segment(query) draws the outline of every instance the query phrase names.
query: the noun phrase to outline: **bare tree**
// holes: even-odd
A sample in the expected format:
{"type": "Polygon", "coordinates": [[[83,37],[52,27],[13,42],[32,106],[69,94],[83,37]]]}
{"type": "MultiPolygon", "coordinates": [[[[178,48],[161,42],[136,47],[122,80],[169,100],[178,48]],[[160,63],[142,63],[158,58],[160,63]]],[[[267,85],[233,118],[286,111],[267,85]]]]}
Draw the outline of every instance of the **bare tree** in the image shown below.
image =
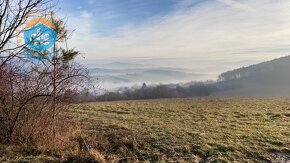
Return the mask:
{"type": "MultiPolygon", "coordinates": [[[[87,71],[81,66],[73,63],[69,64],[62,61],[54,65],[40,65],[29,67],[30,63],[26,63],[21,61],[13,61],[6,64],[5,68],[2,69],[0,73],[1,76],[0,81],[0,128],[2,136],[2,139],[9,143],[15,141],[15,136],[17,139],[33,135],[33,131],[39,123],[53,126],[56,119],[57,115],[61,114],[65,106],[69,105],[69,99],[74,93],[78,93],[87,84],[87,71]]],[[[52,134],[55,134],[54,129],[52,134]]]]}
{"type": "MultiPolygon", "coordinates": [[[[58,47],[56,43],[61,40],[67,40],[67,32],[65,29],[65,25],[62,20],[55,19],[53,12],[48,12],[48,1],[40,0],[1,0],[0,5],[0,57],[0,138],[9,143],[17,141],[23,142],[24,138],[27,142],[36,134],[35,130],[37,125],[47,126],[47,124],[54,125],[57,115],[61,114],[62,109],[68,104],[68,95],[80,91],[89,79],[87,70],[72,60],[80,53],[72,49],[58,47]],[[26,44],[19,45],[14,42],[17,36],[22,32],[20,27],[25,24],[29,16],[41,10],[39,17],[44,15],[54,24],[57,37],[52,49],[48,50],[36,51],[32,49],[28,48],[26,44]],[[20,53],[24,50],[28,51],[32,55],[40,56],[38,63],[30,60],[24,60],[20,53]],[[48,54],[53,54],[52,56],[42,58],[40,57],[48,54]]],[[[55,136],[55,131],[53,126],[53,137],[55,136]]]]}
{"type": "Polygon", "coordinates": [[[32,110],[28,107],[33,105],[31,104],[36,104],[36,102],[40,102],[39,105],[47,100],[39,100],[40,98],[47,97],[51,97],[51,94],[45,89],[48,83],[42,80],[40,80],[38,75],[32,71],[25,71],[23,65],[24,64],[13,62],[9,62],[1,72],[1,77],[2,77],[0,81],[1,85],[0,94],[1,98],[0,107],[1,109],[0,114],[2,126],[2,131],[5,137],[6,141],[10,143],[13,139],[13,135],[17,129],[21,128],[25,124],[24,120],[28,118],[26,118],[25,114],[30,114],[34,112],[36,114],[41,114],[39,110],[32,110]],[[35,100],[38,99],[38,101],[35,100]]]}
{"type": "Polygon", "coordinates": [[[49,0],[0,0],[0,68],[15,57],[19,56],[21,52],[26,46],[25,44],[17,44],[17,38],[22,31],[21,27],[26,23],[29,17],[36,13],[38,13],[39,16],[47,14],[48,9],[49,9],[53,6],[49,4],[49,0]],[[42,12],[37,12],[41,10],[42,12]]]}

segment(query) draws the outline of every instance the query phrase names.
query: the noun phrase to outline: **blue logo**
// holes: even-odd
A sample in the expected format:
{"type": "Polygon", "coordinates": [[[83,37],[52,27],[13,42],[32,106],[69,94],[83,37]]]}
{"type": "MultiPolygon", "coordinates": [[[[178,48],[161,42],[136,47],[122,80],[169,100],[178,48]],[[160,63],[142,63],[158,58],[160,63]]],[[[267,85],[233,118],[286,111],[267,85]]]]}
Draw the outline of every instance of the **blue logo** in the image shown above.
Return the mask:
{"type": "Polygon", "coordinates": [[[38,51],[43,51],[48,50],[54,45],[56,41],[57,33],[55,30],[50,28],[45,25],[41,24],[37,24],[29,29],[25,30],[24,35],[24,39],[26,44],[31,50],[38,51]]]}
{"type": "Polygon", "coordinates": [[[22,53],[23,56],[28,59],[32,62],[35,62],[44,60],[48,60],[52,58],[59,52],[54,48],[52,48],[55,44],[57,42],[58,34],[56,30],[55,22],[53,20],[45,18],[46,17],[38,17],[29,21],[26,25],[24,29],[23,35],[24,37],[23,41],[25,42],[26,48],[22,53]]]}

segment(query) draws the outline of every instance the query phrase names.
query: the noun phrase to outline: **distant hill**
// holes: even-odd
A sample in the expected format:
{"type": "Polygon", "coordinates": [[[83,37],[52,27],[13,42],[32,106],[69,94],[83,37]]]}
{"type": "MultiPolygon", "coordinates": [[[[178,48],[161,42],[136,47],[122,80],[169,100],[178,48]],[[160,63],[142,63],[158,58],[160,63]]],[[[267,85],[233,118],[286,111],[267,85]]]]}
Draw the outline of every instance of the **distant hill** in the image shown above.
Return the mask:
{"type": "Polygon", "coordinates": [[[190,81],[193,79],[199,79],[197,78],[204,76],[201,74],[190,73],[173,70],[166,70],[157,68],[155,69],[136,69],[134,70],[130,69],[120,70],[106,69],[96,68],[92,70],[91,69],[91,74],[96,77],[101,81],[111,83],[121,83],[132,82],[130,83],[139,82],[154,82],[158,83],[163,82],[175,82],[186,81],[190,81]]]}
{"type": "Polygon", "coordinates": [[[110,62],[112,63],[102,64],[98,65],[98,67],[102,68],[117,69],[125,69],[138,68],[136,67],[140,68],[144,68],[152,66],[153,65],[145,64],[137,64],[133,63],[117,62],[110,62]]]}
{"type": "Polygon", "coordinates": [[[290,97],[290,56],[287,56],[258,64],[253,65],[246,67],[244,67],[223,73],[218,76],[218,81],[217,86],[220,91],[213,93],[213,96],[227,96],[250,97],[290,97]]]}
{"type": "Polygon", "coordinates": [[[157,84],[161,83],[165,84],[172,83],[187,82],[195,80],[206,79],[206,74],[195,73],[194,70],[184,68],[166,67],[161,67],[148,64],[141,64],[122,62],[110,62],[112,63],[100,64],[95,64],[93,68],[89,68],[90,74],[96,84],[99,84],[102,88],[110,90],[114,90],[119,87],[131,87],[135,85],[142,85],[142,83],[153,84],[157,84]]]}

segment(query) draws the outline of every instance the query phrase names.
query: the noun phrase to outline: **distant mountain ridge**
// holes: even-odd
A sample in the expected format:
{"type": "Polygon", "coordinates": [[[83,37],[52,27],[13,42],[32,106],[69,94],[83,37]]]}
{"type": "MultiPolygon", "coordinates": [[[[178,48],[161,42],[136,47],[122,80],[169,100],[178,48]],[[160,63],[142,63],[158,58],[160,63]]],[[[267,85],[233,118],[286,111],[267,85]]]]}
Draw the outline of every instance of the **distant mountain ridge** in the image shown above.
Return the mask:
{"type": "Polygon", "coordinates": [[[184,68],[166,67],[160,67],[152,65],[146,64],[139,64],[123,62],[111,62],[113,63],[101,64],[97,64],[92,68],[89,69],[91,75],[96,84],[101,83],[100,86],[106,89],[113,90],[117,87],[128,87],[135,85],[135,84],[140,85],[144,82],[150,84],[157,84],[161,83],[163,84],[185,82],[189,82],[193,80],[199,80],[202,78],[206,78],[204,74],[194,73],[194,70],[184,68]]]}
{"type": "Polygon", "coordinates": [[[123,69],[138,68],[144,68],[152,66],[153,65],[147,64],[131,63],[125,62],[127,63],[123,62],[113,62],[109,63],[97,65],[97,67],[101,68],[116,69],[123,69]]]}

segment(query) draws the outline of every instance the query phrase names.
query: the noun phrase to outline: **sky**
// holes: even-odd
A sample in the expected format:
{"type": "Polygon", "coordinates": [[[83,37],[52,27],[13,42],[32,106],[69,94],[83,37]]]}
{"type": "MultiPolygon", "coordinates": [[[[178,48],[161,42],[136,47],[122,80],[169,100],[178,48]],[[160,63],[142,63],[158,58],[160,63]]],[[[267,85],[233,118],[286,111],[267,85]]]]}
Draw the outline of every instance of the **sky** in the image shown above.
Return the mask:
{"type": "Polygon", "coordinates": [[[201,67],[204,65],[212,65],[213,67],[230,66],[235,68],[288,55],[290,51],[290,0],[60,0],[58,14],[67,19],[67,26],[70,31],[74,31],[69,41],[69,47],[74,48],[83,53],[83,62],[97,60],[109,60],[107,59],[121,60],[133,58],[170,58],[177,61],[182,59],[186,60],[195,61],[190,67],[201,67]]]}

